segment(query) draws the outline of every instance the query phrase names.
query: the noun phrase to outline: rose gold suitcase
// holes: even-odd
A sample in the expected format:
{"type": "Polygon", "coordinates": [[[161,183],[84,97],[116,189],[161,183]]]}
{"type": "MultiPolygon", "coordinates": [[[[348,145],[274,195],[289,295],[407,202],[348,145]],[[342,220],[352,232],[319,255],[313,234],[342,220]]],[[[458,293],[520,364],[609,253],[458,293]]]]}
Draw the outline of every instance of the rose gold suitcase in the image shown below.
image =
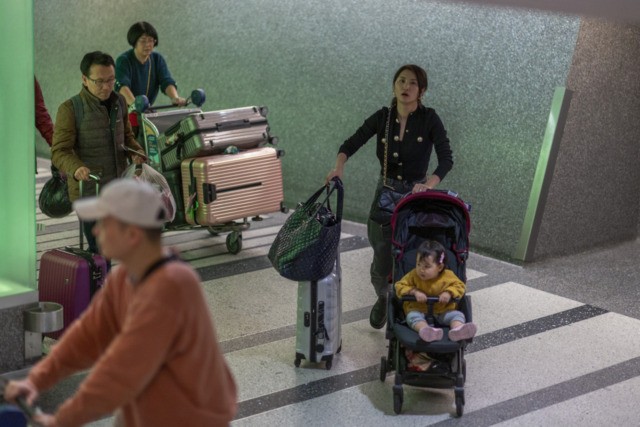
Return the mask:
{"type": "Polygon", "coordinates": [[[186,219],[188,223],[208,226],[224,223],[238,219],[285,210],[283,199],[283,187],[281,161],[284,151],[269,147],[262,147],[239,152],[235,154],[223,154],[182,160],[181,166],[186,219]]]}

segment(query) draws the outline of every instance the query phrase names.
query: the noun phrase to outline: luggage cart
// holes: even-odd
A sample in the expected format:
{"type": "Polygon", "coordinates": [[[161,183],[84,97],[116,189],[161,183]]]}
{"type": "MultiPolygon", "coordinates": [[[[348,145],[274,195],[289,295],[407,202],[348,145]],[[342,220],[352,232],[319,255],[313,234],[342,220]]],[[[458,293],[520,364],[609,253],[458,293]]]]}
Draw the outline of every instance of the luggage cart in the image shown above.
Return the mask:
{"type": "MultiPolygon", "coordinates": [[[[162,164],[158,147],[158,137],[171,126],[190,114],[202,113],[201,107],[207,98],[203,89],[195,89],[187,100],[187,104],[182,108],[178,108],[174,105],[150,106],[148,100],[144,95],[136,97],[135,108],[139,115],[140,129],[138,140],[145,150],[148,164],[167,177],[167,171],[162,171],[162,164]],[[186,108],[192,103],[196,108],[186,108]]],[[[227,251],[232,254],[238,254],[242,249],[242,232],[252,226],[248,218],[240,218],[235,220],[213,225],[194,225],[186,223],[170,223],[165,226],[165,230],[187,230],[197,228],[204,228],[213,236],[218,236],[223,233],[228,233],[225,243],[227,251]]],[[[280,211],[286,213],[290,210],[282,203],[280,211]]],[[[251,218],[252,221],[262,221],[262,217],[258,215],[251,218]]],[[[273,138],[275,144],[277,139],[273,138]]],[[[172,191],[175,197],[176,193],[172,191]]]]}

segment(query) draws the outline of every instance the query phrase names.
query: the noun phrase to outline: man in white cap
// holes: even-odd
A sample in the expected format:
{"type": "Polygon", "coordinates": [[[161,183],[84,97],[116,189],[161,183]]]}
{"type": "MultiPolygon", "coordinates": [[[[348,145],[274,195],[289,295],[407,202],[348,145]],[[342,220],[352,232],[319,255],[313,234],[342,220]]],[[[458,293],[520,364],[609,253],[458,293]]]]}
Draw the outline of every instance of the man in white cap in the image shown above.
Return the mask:
{"type": "Polygon", "coordinates": [[[106,186],[98,197],[76,201],[73,206],[81,219],[98,221],[93,231],[105,256],[120,261],[107,278],[105,283],[81,317],[71,325],[49,355],[32,368],[26,380],[8,382],[4,397],[11,402],[18,396],[25,396],[28,403],[33,403],[40,393],[77,371],[91,369],[75,394],[63,403],[53,415],[41,414],[35,420],[46,426],[79,426],[117,412],[117,425],[132,426],[176,426],[207,427],[228,425],[235,415],[237,407],[237,394],[235,382],[220,350],[212,320],[201,287],[199,278],[191,267],[166,251],[161,244],[161,232],[168,215],[160,193],[150,185],[134,179],[117,179],[106,186]]]}

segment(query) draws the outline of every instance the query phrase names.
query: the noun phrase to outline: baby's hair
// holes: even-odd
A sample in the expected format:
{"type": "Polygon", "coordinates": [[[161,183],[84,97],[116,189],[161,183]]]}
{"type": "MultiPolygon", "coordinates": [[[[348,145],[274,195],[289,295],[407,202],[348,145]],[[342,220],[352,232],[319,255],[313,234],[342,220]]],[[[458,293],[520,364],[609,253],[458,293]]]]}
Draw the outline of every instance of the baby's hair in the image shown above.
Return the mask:
{"type": "Polygon", "coordinates": [[[427,257],[430,257],[439,265],[444,263],[446,259],[445,248],[439,242],[432,240],[425,240],[419,247],[417,251],[417,255],[418,261],[420,261],[427,257]]]}

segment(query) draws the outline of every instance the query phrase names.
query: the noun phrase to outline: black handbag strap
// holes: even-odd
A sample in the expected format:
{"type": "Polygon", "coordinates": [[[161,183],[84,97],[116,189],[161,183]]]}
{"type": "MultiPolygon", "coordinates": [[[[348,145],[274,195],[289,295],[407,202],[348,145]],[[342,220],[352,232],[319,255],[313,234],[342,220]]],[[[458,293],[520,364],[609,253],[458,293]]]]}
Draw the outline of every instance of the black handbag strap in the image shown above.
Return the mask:
{"type": "Polygon", "coordinates": [[[98,289],[98,283],[103,277],[103,273],[101,269],[95,262],[93,258],[93,254],[80,248],[80,249],[72,247],[66,246],[64,250],[87,261],[89,267],[90,281],[90,298],[92,298],[98,289]]]}
{"type": "Polygon", "coordinates": [[[320,197],[322,193],[326,190],[326,195],[322,201],[317,207],[311,216],[315,216],[322,206],[326,205],[330,209],[329,199],[332,193],[337,190],[337,209],[335,213],[337,222],[341,221],[343,212],[344,190],[342,181],[337,177],[333,177],[330,183],[318,189],[302,206],[305,210],[309,210],[320,197]]]}
{"type": "Polygon", "coordinates": [[[172,261],[180,261],[180,259],[175,253],[170,255],[162,258],[150,266],[142,276],[138,283],[142,282],[156,270],[161,267],[165,264],[172,261]]]}

